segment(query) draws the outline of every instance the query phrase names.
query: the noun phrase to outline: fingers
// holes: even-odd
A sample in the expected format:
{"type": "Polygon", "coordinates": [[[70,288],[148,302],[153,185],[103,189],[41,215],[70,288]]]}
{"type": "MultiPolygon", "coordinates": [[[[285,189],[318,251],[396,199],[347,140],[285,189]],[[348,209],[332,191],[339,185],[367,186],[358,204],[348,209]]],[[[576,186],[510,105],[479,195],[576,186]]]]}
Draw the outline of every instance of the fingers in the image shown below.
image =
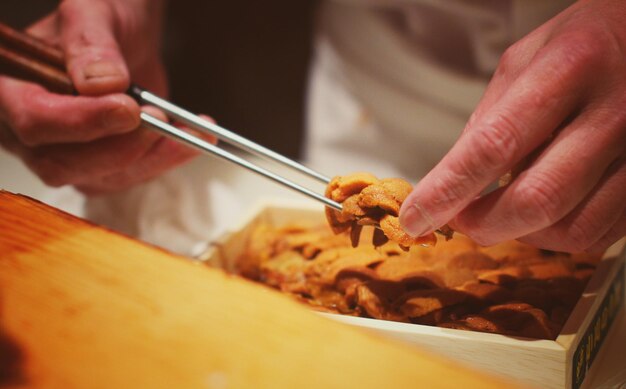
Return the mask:
{"type": "Polygon", "coordinates": [[[28,146],[33,146],[51,143],[85,142],[100,138],[108,135],[126,133],[138,127],[140,122],[139,107],[133,99],[123,94],[117,94],[100,97],[66,96],[54,94],[35,84],[0,76],[0,118],[11,127],[21,142],[28,146]]]}
{"type": "Polygon", "coordinates": [[[89,0],[67,0],[60,5],[59,12],[61,31],[61,45],[65,51],[67,63],[67,70],[79,94],[90,96],[123,92],[129,87],[130,79],[128,70],[115,37],[115,29],[114,12],[106,2],[89,0]]]}
{"type": "MultiPolygon", "coordinates": [[[[144,182],[154,178],[162,174],[166,171],[182,164],[188,161],[200,153],[195,149],[163,137],[158,140],[148,152],[126,169],[109,175],[106,175],[77,186],[80,191],[88,195],[95,195],[122,190],[140,182],[144,182]]],[[[159,111],[151,107],[145,107],[144,110],[154,116],[162,120],[166,121],[166,117],[159,111]]],[[[209,142],[216,143],[216,139],[212,137],[203,136],[209,142]]],[[[180,128],[190,131],[187,127],[180,126],[180,128]]],[[[203,115],[204,119],[213,120],[209,118],[203,115]]]]}
{"type": "Polygon", "coordinates": [[[510,46],[502,55],[498,65],[480,102],[475,111],[477,111],[474,117],[480,116],[480,113],[485,111],[493,106],[509,89],[511,85],[520,75],[532,60],[536,53],[545,43],[545,38],[544,31],[552,24],[549,22],[534,31],[523,39],[510,46]]]}
{"type": "MultiPolygon", "coordinates": [[[[137,128],[140,122],[138,105],[129,97],[120,93],[100,98],[62,96],[48,92],[41,87],[22,81],[0,77],[0,118],[13,130],[20,141],[27,146],[76,142],[88,142],[106,136],[125,133],[137,128]]],[[[102,1],[65,0],[58,10],[30,27],[28,32],[54,43],[59,43],[66,52],[67,66],[76,88],[82,95],[98,95],[125,91],[128,85],[128,73],[114,36],[114,16],[108,4],[102,1]],[[113,74],[107,74],[108,70],[114,69],[113,74]]]]}
{"type": "MultiPolygon", "coordinates": [[[[590,61],[584,61],[583,66],[573,58],[568,45],[543,48],[533,59],[530,64],[508,88],[506,92],[489,107],[484,107],[471,119],[466,130],[446,156],[415,188],[401,207],[400,219],[402,226],[410,235],[417,236],[427,234],[449,221],[470,203],[485,188],[546,140],[577,107],[588,86],[583,76],[587,71],[590,61]]],[[[591,55],[576,48],[573,53],[582,56],[591,55]]]]}
{"type": "Polygon", "coordinates": [[[82,187],[99,185],[104,189],[114,189],[151,177],[197,154],[145,129],[136,130],[140,124],[140,108],[130,97],[123,94],[129,86],[129,68],[122,55],[118,39],[123,43],[139,77],[162,93],[167,92],[163,68],[155,59],[156,45],[142,45],[140,37],[147,31],[157,32],[159,23],[145,17],[143,6],[135,7],[99,0],[64,0],[56,11],[31,27],[28,32],[63,48],[66,56],[66,67],[79,96],[63,96],[51,93],[37,85],[0,76],[0,143],[7,149],[21,157],[27,165],[47,183],[53,186],[70,184],[82,187]]]}
{"type": "Polygon", "coordinates": [[[624,191],[626,187],[626,160],[622,159],[612,164],[602,180],[584,200],[568,215],[549,227],[520,238],[519,240],[543,248],[560,251],[580,252],[592,248],[598,242],[600,247],[615,242],[620,236],[614,233],[621,231],[618,227],[626,209],[626,201],[624,201],[624,191]]]}
{"type": "Polygon", "coordinates": [[[59,44],[58,31],[58,13],[53,12],[35,23],[26,30],[28,34],[29,34],[44,40],[50,44],[55,45],[55,46],[59,44]]]}
{"type": "Polygon", "coordinates": [[[157,134],[146,129],[140,129],[127,134],[118,135],[83,144],[62,144],[29,148],[18,143],[8,148],[18,155],[32,171],[40,177],[49,186],[60,186],[69,184],[76,185],[129,167],[150,149],[159,138],[157,134]]]}
{"type": "Polygon", "coordinates": [[[540,231],[556,223],[580,204],[601,178],[607,168],[619,155],[624,146],[620,138],[621,130],[612,128],[608,130],[602,127],[608,125],[608,120],[603,117],[589,118],[585,116],[596,115],[593,110],[589,115],[582,115],[558,134],[536,160],[509,185],[476,200],[463,210],[454,220],[455,227],[483,245],[490,245],[501,241],[518,238],[536,231],[540,231]]]}
{"type": "MultiPolygon", "coordinates": [[[[80,190],[91,195],[120,190],[155,177],[170,169],[187,161],[198,154],[196,150],[159,135],[153,131],[143,128],[128,134],[118,135],[83,144],[62,144],[30,148],[22,145],[12,132],[5,127],[0,127],[0,142],[5,148],[21,157],[30,169],[36,173],[45,183],[51,186],[74,185],[80,190]]],[[[145,107],[146,111],[162,120],[167,120],[163,113],[152,107],[145,107]]],[[[209,141],[216,142],[213,137],[209,141]]]]}
{"type": "Polygon", "coordinates": [[[196,150],[166,138],[160,138],[146,154],[136,161],[127,169],[110,175],[104,176],[81,185],[77,185],[77,189],[88,195],[97,195],[126,189],[137,183],[144,182],[154,178],[162,174],[166,171],[186,162],[198,154],[196,150]]]}

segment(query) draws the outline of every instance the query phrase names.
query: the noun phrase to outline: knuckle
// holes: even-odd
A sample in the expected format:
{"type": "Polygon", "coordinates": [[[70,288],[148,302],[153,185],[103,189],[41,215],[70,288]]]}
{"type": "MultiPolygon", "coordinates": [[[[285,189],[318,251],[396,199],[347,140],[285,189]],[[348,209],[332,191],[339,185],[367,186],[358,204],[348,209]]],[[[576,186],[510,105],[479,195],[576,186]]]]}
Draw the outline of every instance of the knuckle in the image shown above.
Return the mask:
{"type": "Polygon", "coordinates": [[[559,73],[565,78],[580,77],[582,72],[585,72],[592,68],[596,68],[606,56],[604,51],[606,50],[606,45],[600,44],[598,40],[606,40],[607,34],[600,31],[593,35],[588,31],[584,31],[569,33],[566,38],[556,41],[557,47],[546,47],[546,50],[556,50],[556,54],[559,61],[559,73]]]}
{"type": "Polygon", "coordinates": [[[481,171],[476,168],[478,164],[473,158],[469,158],[459,160],[452,166],[449,175],[438,185],[440,188],[446,203],[452,203],[458,201],[467,196],[467,192],[471,186],[480,181],[480,177],[478,175],[481,171]]]}
{"type": "Polygon", "coordinates": [[[433,192],[438,194],[431,200],[431,206],[429,211],[434,212],[438,212],[456,207],[460,203],[461,203],[466,196],[467,192],[464,183],[467,182],[467,176],[462,174],[460,175],[453,172],[450,172],[448,176],[444,179],[437,179],[435,183],[436,190],[433,192]]]}
{"type": "Polygon", "coordinates": [[[525,225],[540,228],[546,227],[552,224],[560,218],[560,204],[564,203],[556,180],[550,177],[545,173],[536,173],[531,177],[527,177],[517,188],[514,194],[513,202],[516,214],[525,225]]]}
{"type": "Polygon", "coordinates": [[[520,134],[519,126],[514,123],[509,114],[500,113],[496,116],[483,127],[476,130],[472,147],[475,151],[478,165],[471,168],[475,169],[484,169],[486,168],[499,170],[507,168],[511,161],[516,160],[522,149],[522,142],[520,134]]]}
{"type": "Polygon", "coordinates": [[[515,58],[517,56],[518,48],[518,44],[514,42],[514,44],[505,49],[505,50],[500,57],[496,70],[496,72],[502,75],[506,74],[510,71],[512,66],[516,63],[515,58]]]}
{"type": "Polygon", "coordinates": [[[522,62],[519,61],[519,58],[524,56],[524,40],[520,40],[507,47],[500,56],[494,73],[494,77],[513,78],[518,74],[523,66],[522,62]]]}

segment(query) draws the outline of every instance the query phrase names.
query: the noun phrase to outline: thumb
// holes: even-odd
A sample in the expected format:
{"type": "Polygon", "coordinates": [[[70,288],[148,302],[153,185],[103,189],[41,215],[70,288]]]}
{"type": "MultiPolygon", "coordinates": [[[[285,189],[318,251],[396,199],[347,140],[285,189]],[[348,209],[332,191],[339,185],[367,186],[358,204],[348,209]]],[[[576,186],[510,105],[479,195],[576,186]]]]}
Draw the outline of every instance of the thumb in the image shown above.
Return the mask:
{"type": "Polygon", "coordinates": [[[114,26],[114,10],[105,2],[97,1],[69,0],[62,3],[59,9],[61,36],[61,45],[65,52],[67,70],[79,94],[93,96],[126,91],[130,83],[129,72],[115,37],[114,26]]]}

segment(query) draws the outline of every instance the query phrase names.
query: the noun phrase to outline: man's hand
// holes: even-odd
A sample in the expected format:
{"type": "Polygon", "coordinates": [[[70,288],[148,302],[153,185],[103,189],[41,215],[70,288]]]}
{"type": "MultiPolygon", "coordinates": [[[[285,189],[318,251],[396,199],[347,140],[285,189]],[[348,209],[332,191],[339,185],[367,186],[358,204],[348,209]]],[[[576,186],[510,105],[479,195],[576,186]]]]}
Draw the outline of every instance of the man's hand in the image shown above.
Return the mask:
{"type": "MultiPolygon", "coordinates": [[[[67,96],[51,93],[39,85],[7,77],[0,77],[0,142],[6,149],[20,157],[44,182],[52,186],[73,185],[86,193],[93,194],[119,190],[153,177],[195,155],[194,151],[143,128],[138,128],[140,108],[135,101],[124,93],[132,80],[158,94],[165,95],[167,91],[163,67],[159,58],[162,1],[156,0],[64,0],[57,10],[32,26],[28,32],[61,47],[66,55],[66,67],[79,96],[67,96]]],[[[158,110],[149,111],[165,120],[158,110]]]]}
{"type": "Polygon", "coordinates": [[[601,251],[626,234],[626,23],[626,3],[619,0],[591,0],[578,2],[512,46],[505,52],[484,96],[456,144],[442,160],[417,186],[404,203],[400,214],[403,227],[413,235],[424,235],[447,222],[485,246],[509,239],[518,239],[542,248],[565,251],[601,251]],[[501,175],[521,165],[526,166],[509,185],[481,197],[481,192],[501,175]]]}

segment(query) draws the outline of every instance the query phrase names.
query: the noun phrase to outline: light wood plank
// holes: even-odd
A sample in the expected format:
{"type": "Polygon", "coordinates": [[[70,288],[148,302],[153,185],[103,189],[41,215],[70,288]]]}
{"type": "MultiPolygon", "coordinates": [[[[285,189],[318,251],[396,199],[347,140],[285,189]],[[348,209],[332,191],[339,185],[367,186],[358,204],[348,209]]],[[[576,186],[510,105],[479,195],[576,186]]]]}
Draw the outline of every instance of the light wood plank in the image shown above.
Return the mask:
{"type": "Polygon", "coordinates": [[[33,201],[0,191],[0,377],[0,385],[12,382],[15,387],[82,388],[314,388],[338,387],[381,388],[385,387],[502,388],[511,385],[468,370],[448,361],[323,318],[271,290],[225,274],[92,225],[33,201]]]}

